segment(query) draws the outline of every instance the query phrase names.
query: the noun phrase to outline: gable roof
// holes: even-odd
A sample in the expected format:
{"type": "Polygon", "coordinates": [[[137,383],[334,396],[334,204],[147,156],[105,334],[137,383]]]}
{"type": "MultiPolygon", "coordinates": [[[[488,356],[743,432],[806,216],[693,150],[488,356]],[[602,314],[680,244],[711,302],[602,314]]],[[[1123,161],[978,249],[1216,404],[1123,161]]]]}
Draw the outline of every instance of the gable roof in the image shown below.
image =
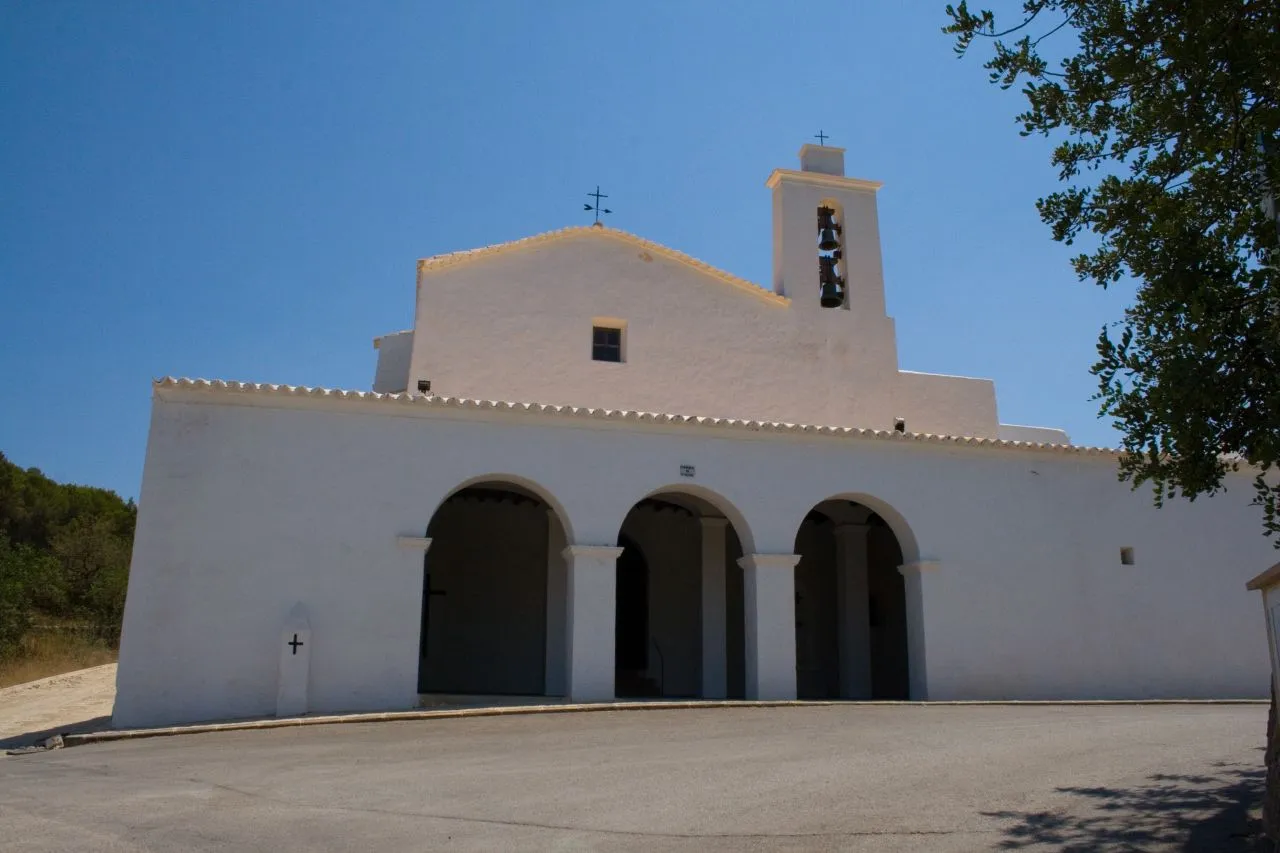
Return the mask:
{"type": "Polygon", "coordinates": [[[715,267],[689,255],[627,232],[602,225],[572,226],[490,246],[438,255],[419,260],[418,273],[453,267],[476,260],[488,258],[509,252],[578,237],[590,237],[613,240],[636,247],[653,254],[678,263],[750,293],[774,304],[785,306],[790,304],[790,299],[766,289],[750,281],[715,267]]]}

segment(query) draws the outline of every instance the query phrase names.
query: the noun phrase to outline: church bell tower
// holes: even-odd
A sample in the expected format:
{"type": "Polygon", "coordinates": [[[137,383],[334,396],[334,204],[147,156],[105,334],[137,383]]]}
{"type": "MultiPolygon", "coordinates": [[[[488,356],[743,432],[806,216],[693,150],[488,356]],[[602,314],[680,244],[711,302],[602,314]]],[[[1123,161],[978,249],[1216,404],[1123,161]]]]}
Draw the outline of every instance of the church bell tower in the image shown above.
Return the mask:
{"type": "Polygon", "coordinates": [[[791,299],[793,309],[803,312],[851,312],[865,319],[885,317],[883,278],[876,197],[880,182],[845,177],[844,149],[825,145],[804,144],[799,153],[800,170],[776,169],[765,184],[773,192],[773,290],[791,299]]]}

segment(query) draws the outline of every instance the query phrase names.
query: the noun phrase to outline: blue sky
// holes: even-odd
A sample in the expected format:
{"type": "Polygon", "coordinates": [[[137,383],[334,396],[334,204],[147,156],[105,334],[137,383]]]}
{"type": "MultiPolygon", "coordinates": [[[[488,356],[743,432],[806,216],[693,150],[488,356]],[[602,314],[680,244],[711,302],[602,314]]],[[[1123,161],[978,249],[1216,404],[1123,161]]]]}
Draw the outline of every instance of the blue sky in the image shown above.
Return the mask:
{"type": "Polygon", "coordinates": [[[584,222],[583,195],[598,183],[610,196],[610,223],[761,283],[770,278],[768,172],[795,167],[797,149],[821,128],[845,149],[848,174],[882,181],[881,220],[889,311],[897,320],[902,368],[994,378],[1004,422],[1065,427],[1079,444],[1115,444],[1113,428],[1097,419],[1089,368],[1099,327],[1120,318],[1130,294],[1079,283],[1033,207],[1056,183],[1047,141],[1020,138],[1013,118],[1023,98],[988,85],[978,54],[958,62],[941,32],[944,2],[702,3],[273,2],[0,0],[0,397],[0,451],[53,477],[137,495],[147,434],[151,378],[166,374],[367,389],[374,369],[373,336],[411,325],[415,259],[584,222]]]}

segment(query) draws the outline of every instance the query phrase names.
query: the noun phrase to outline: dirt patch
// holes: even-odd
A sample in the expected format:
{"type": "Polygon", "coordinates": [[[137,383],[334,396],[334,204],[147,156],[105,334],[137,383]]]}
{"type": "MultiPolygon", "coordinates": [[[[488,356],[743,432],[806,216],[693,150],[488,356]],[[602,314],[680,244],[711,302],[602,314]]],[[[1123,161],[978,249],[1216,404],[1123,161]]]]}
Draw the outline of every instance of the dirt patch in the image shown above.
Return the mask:
{"type": "Polygon", "coordinates": [[[115,695],[116,664],[106,664],[0,689],[0,749],[28,745],[53,734],[109,727],[109,720],[115,695]]]}
{"type": "Polygon", "coordinates": [[[0,664],[0,689],[16,686],[117,661],[118,653],[103,644],[72,637],[48,637],[31,636],[23,638],[21,654],[0,664]]]}

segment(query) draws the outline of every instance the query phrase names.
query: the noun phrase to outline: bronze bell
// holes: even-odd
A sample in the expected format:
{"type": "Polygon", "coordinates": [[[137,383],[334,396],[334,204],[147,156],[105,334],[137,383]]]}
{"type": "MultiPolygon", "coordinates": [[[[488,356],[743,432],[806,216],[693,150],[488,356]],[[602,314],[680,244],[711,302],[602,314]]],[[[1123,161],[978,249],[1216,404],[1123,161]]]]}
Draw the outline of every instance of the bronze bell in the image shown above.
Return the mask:
{"type": "Polygon", "coordinates": [[[821,290],[820,305],[824,308],[838,308],[844,304],[845,297],[843,280],[835,272],[835,258],[819,256],[821,290]]]}
{"type": "Polygon", "coordinates": [[[839,227],[834,223],[834,212],[831,208],[821,207],[818,210],[819,237],[818,248],[823,251],[831,251],[839,248],[839,241],[836,235],[839,231],[839,227]]]}

